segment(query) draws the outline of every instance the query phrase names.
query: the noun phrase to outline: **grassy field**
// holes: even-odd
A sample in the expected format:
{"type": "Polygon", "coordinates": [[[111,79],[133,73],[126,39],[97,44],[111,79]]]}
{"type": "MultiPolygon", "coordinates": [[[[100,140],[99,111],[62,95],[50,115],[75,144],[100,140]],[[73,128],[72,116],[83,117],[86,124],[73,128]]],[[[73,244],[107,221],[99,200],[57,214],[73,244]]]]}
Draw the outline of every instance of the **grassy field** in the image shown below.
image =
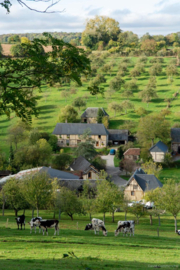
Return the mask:
{"type": "MultiPolygon", "coordinates": [[[[157,234],[158,223],[157,218],[153,218],[153,226],[149,225],[149,221],[148,216],[144,218],[140,219],[140,224],[135,226],[135,237],[114,236],[114,231],[116,228],[118,220],[124,220],[124,213],[115,213],[115,219],[116,223],[112,223],[110,215],[107,214],[105,225],[108,231],[108,236],[104,237],[100,231],[100,235],[94,235],[94,231],[84,231],[85,225],[89,222],[88,217],[80,216],[76,216],[73,222],[63,214],[60,223],[60,236],[53,236],[54,230],[49,228],[49,236],[44,236],[41,234],[30,233],[27,222],[30,220],[30,211],[26,211],[26,229],[21,231],[17,231],[17,226],[14,219],[14,212],[7,210],[5,217],[0,216],[0,269],[5,270],[14,269],[12,270],[27,269],[39,270],[54,269],[70,269],[89,270],[104,269],[108,270],[115,269],[140,269],[157,268],[158,265],[161,269],[172,268],[170,269],[180,268],[180,260],[179,256],[180,248],[180,239],[178,235],[174,233],[174,227],[173,218],[167,214],[161,217],[161,225],[159,228],[159,238],[157,234]],[[76,256],[71,256],[69,253],[73,252],[76,256]],[[70,255],[63,259],[64,254],[70,255]],[[9,224],[5,223],[9,217],[9,224]]],[[[44,218],[52,218],[53,214],[47,211],[40,211],[40,215],[44,218]]],[[[102,219],[102,214],[96,214],[95,217],[102,219]]],[[[134,217],[128,214],[128,220],[134,217]]]]}

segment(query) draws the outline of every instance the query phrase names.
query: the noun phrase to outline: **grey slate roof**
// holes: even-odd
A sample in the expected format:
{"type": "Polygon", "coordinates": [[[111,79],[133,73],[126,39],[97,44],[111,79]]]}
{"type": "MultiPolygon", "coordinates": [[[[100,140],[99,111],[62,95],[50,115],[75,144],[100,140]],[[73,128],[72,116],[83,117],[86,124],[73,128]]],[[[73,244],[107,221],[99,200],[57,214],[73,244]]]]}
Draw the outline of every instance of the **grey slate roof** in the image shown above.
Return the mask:
{"type": "Polygon", "coordinates": [[[128,186],[133,178],[134,178],[143,191],[145,192],[149,190],[155,189],[159,187],[161,187],[164,185],[153,175],[149,174],[149,175],[144,172],[141,168],[138,168],[130,178],[126,186],[128,186]]]}
{"type": "Polygon", "coordinates": [[[108,131],[106,129],[103,124],[95,124],[77,123],[57,123],[55,128],[52,134],[57,135],[82,135],[86,129],[90,129],[91,131],[91,135],[108,135],[108,131]]]}
{"type": "Polygon", "coordinates": [[[108,129],[109,136],[109,140],[118,141],[128,141],[128,130],[111,129],[110,129],[108,129]]]}
{"type": "Polygon", "coordinates": [[[75,171],[83,171],[83,172],[87,170],[88,170],[91,165],[91,163],[87,161],[84,157],[81,156],[79,157],[73,161],[74,162],[70,165],[70,169],[71,168],[75,171]]]}
{"type": "Polygon", "coordinates": [[[39,171],[40,172],[47,172],[47,174],[48,174],[50,178],[58,178],[56,179],[70,180],[68,179],[74,180],[79,179],[79,177],[70,173],[69,173],[55,169],[43,166],[39,171]]]}
{"type": "Polygon", "coordinates": [[[83,118],[96,118],[98,114],[98,110],[101,109],[103,111],[104,115],[105,116],[109,116],[103,108],[95,107],[88,107],[85,111],[81,116],[83,118]]]}
{"type": "Polygon", "coordinates": [[[180,143],[180,128],[171,128],[171,135],[172,143],[180,143]]]}
{"type": "Polygon", "coordinates": [[[168,152],[168,148],[167,145],[166,145],[161,141],[158,142],[148,150],[151,152],[162,152],[167,153],[168,152]]]}

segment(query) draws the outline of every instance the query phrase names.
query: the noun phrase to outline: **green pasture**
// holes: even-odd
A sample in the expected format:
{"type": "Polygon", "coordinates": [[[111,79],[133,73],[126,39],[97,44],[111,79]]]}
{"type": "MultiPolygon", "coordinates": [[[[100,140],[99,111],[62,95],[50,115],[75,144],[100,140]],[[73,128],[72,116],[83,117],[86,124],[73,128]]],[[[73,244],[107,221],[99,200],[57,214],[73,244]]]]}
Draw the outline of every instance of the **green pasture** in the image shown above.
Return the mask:
{"type": "MultiPolygon", "coordinates": [[[[31,234],[27,223],[30,219],[31,214],[30,211],[26,211],[26,229],[18,232],[14,217],[14,213],[7,209],[4,217],[0,216],[0,269],[3,270],[14,269],[12,270],[29,269],[37,270],[56,269],[66,270],[69,269],[89,270],[104,269],[108,270],[115,269],[142,269],[157,268],[157,266],[162,269],[170,268],[173,269],[180,268],[180,260],[179,256],[180,248],[180,237],[174,233],[174,222],[172,217],[168,214],[161,217],[161,226],[158,226],[158,222],[157,218],[153,218],[153,225],[149,225],[149,220],[148,216],[140,219],[140,224],[135,226],[135,237],[123,237],[122,235],[114,236],[114,231],[116,228],[118,220],[124,220],[124,213],[115,213],[115,223],[112,223],[111,216],[107,213],[105,224],[108,231],[108,236],[104,237],[101,231],[99,235],[94,235],[94,231],[84,231],[85,225],[90,222],[88,216],[76,216],[72,222],[67,216],[62,215],[60,222],[60,232],[59,236],[54,236],[54,229],[49,229],[49,236],[44,236],[38,232],[31,234]],[[157,228],[159,228],[159,238],[157,234],[157,228]],[[64,254],[70,255],[64,259],[64,254]],[[7,217],[9,220],[7,225],[7,217]]],[[[53,213],[49,211],[40,211],[40,215],[44,218],[53,218],[53,213]]],[[[102,219],[103,214],[96,214],[95,217],[102,219]]],[[[128,219],[135,219],[132,215],[128,214],[128,219]]],[[[22,214],[20,210],[19,214],[22,214]]]]}
{"type": "MultiPolygon", "coordinates": [[[[95,96],[90,95],[87,89],[89,81],[83,82],[83,87],[78,87],[72,82],[70,86],[65,84],[61,87],[43,87],[42,92],[40,93],[36,92],[39,97],[38,105],[39,113],[38,118],[33,117],[32,126],[37,128],[41,131],[52,133],[56,124],[58,121],[58,115],[63,107],[67,105],[71,105],[74,99],[78,97],[86,96],[87,106],[85,107],[104,107],[110,116],[110,128],[121,128],[125,120],[132,120],[138,124],[140,117],[132,110],[127,112],[127,114],[123,113],[118,113],[114,117],[114,112],[108,111],[108,104],[114,101],[121,103],[124,99],[121,94],[124,88],[117,92],[110,98],[106,98],[106,91],[109,87],[109,82],[118,73],[118,65],[122,59],[121,57],[115,58],[109,57],[104,61],[108,62],[115,61],[113,65],[113,71],[111,75],[107,74],[104,74],[107,80],[107,82],[101,85],[105,88],[105,95],[103,98],[101,95],[95,96]],[[75,95],[71,95],[66,100],[61,97],[61,91],[71,89],[69,88],[74,87],[78,90],[75,95]]],[[[172,98],[173,94],[180,89],[180,83],[179,81],[180,75],[176,76],[172,85],[168,84],[166,73],[165,73],[167,64],[173,57],[168,58],[164,58],[165,62],[162,64],[163,70],[161,76],[157,76],[157,90],[158,98],[153,100],[147,105],[146,103],[142,102],[138,95],[141,90],[143,90],[148,81],[149,77],[148,69],[153,65],[148,61],[145,67],[145,72],[139,77],[137,77],[137,81],[139,88],[138,92],[134,92],[134,97],[129,99],[134,105],[136,110],[139,107],[144,107],[150,114],[159,112],[167,106],[167,102],[164,101],[165,98],[172,98]]],[[[5,116],[1,116],[0,123],[0,149],[8,154],[9,152],[9,144],[7,139],[8,129],[11,125],[15,124],[18,119],[13,113],[9,121],[5,116]]],[[[173,123],[179,121],[179,115],[176,113],[180,112],[179,105],[180,103],[179,96],[171,102],[171,114],[166,118],[173,123]]],[[[128,71],[125,75],[124,79],[126,81],[130,80],[130,71],[134,66],[138,58],[136,57],[132,57],[133,64],[129,66],[128,71]]],[[[78,121],[80,121],[80,116],[85,108],[81,108],[78,121]]]]}

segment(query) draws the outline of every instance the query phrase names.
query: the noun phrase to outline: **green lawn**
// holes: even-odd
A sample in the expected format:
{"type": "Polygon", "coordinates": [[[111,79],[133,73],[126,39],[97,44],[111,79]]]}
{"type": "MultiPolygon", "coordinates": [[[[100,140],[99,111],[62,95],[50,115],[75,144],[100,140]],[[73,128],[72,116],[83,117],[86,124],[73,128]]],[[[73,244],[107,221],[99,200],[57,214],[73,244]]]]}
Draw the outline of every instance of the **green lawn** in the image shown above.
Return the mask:
{"type": "MultiPolygon", "coordinates": [[[[14,217],[12,212],[6,210],[6,217],[0,217],[0,269],[3,270],[14,269],[12,270],[29,269],[38,270],[59,269],[63,270],[72,269],[88,270],[103,269],[109,270],[114,269],[141,269],[156,268],[158,264],[162,269],[172,268],[172,269],[180,267],[180,260],[179,256],[180,248],[180,239],[178,235],[174,233],[174,227],[173,218],[167,214],[161,218],[161,226],[159,227],[160,237],[157,236],[158,221],[157,218],[153,218],[154,225],[150,226],[148,217],[140,219],[140,224],[135,226],[135,237],[114,236],[114,231],[116,228],[118,220],[124,220],[124,213],[115,213],[115,219],[116,223],[112,223],[110,215],[107,214],[105,225],[108,231],[108,236],[104,237],[100,231],[100,235],[94,235],[94,231],[84,231],[85,226],[89,221],[88,217],[80,216],[76,216],[73,222],[63,214],[60,223],[60,236],[53,236],[54,230],[49,228],[49,236],[44,236],[41,234],[30,233],[27,222],[30,220],[30,211],[26,211],[26,229],[18,232],[15,222],[14,217]],[[76,257],[70,256],[63,259],[63,254],[67,254],[72,251],[76,257]],[[7,217],[10,220],[6,229],[7,217]]],[[[44,218],[52,218],[53,214],[49,211],[40,211],[40,215],[44,218]]],[[[95,217],[102,219],[103,214],[96,214],[95,217]]],[[[128,214],[128,219],[133,219],[134,217],[128,214]]]]}
{"type": "MultiPolygon", "coordinates": [[[[119,91],[114,93],[111,98],[107,98],[100,96],[97,97],[90,95],[87,89],[89,82],[83,82],[83,87],[77,87],[78,92],[74,95],[70,95],[67,101],[61,97],[61,91],[70,88],[71,86],[76,87],[72,82],[70,87],[68,84],[61,87],[44,87],[41,93],[38,94],[40,98],[38,104],[39,114],[38,118],[33,117],[32,125],[42,131],[52,133],[56,124],[58,121],[58,115],[63,107],[66,105],[71,105],[74,99],[81,96],[87,96],[87,107],[104,107],[110,116],[110,128],[121,128],[125,120],[131,120],[137,123],[135,131],[140,118],[134,111],[128,111],[128,113],[118,113],[114,117],[114,113],[108,110],[109,103],[115,101],[119,103],[126,99],[121,96],[123,88],[119,91]]],[[[162,64],[163,70],[161,76],[157,76],[157,90],[158,98],[153,100],[148,105],[140,100],[138,95],[141,90],[143,90],[149,79],[149,74],[148,72],[149,68],[152,64],[148,62],[145,67],[146,72],[136,79],[139,87],[138,91],[134,92],[134,97],[130,98],[136,109],[139,107],[143,107],[147,109],[150,114],[159,112],[167,106],[167,102],[164,101],[165,98],[172,98],[173,94],[174,93],[179,90],[179,75],[176,76],[172,85],[167,83],[167,77],[165,71],[167,65],[171,58],[171,57],[165,59],[165,63],[162,64]]],[[[16,122],[19,119],[12,114],[9,121],[5,116],[1,116],[0,123],[0,149],[6,153],[6,157],[8,158],[9,148],[9,144],[7,138],[8,132],[8,128],[16,122]]],[[[171,109],[171,114],[167,118],[172,124],[179,121],[179,114],[180,95],[172,101],[170,111],[171,109]]],[[[114,59],[115,61],[113,68],[112,76],[105,74],[107,82],[101,85],[105,88],[105,97],[106,95],[106,91],[109,87],[109,82],[117,73],[119,64],[122,58],[118,57],[114,59]]],[[[125,81],[130,80],[129,73],[137,61],[137,57],[132,57],[133,65],[129,67],[127,72],[124,77],[125,81]]],[[[82,107],[78,117],[80,122],[80,116],[84,110],[82,107]]],[[[105,62],[110,62],[113,57],[108,57],[105,62]]]]}

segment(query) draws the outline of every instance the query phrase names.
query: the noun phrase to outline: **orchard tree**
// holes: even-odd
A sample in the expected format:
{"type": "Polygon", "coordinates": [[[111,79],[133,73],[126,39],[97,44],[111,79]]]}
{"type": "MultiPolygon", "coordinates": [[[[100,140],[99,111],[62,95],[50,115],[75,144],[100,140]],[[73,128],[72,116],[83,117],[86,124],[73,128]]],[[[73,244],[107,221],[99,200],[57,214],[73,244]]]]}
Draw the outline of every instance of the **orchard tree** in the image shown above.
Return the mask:
{"type": "Polygon", "coordinates": [[[170,123],[161,116],[159,115],[148,115],[140,119],[137,131],[137,137],[140,143],[145,146],[151,144],[153,147],[155,139],[159,139],[165,142],[170,138],[170,123]]]}
{"type": "Polygon", "coordinates": [[[125,112],[126,115],[128,110],[133,110],[134,108],[133,102],[132,104],[129,100],[123,100],[125,101],[121,102],[121,104],[120,104],[123,109],[125,112]]]}
{"type": "Polygon", "coordinates": [[[53,157],[52,162],[52,168],[60,170],[64,170],[68,169],[68,168],[72,162],[73,161],[73,157],[70,155],[65,153],[61,153],[63,154],[56,155],[53,157]]]}
{"type": "Polygon", "coordinates": [[[98,123],[102,123],[102,120],[104,116],[104,112],[103,112],[102,108],[99,108],[98,110],[97,117],[97,121],[98,123]]]}
{"type": "Polygon", "coordinates": [[[61,111],[58,117],[58,122],[68,123],[72,123],[76,121],[78,114],[76,110],[75,110],[73,106],[67,105],[61,110],[61,111]]]}
{"type": "Polygon", "coordinates": [[[130,72],[130,76],[132,77],[136,77],[140,76],[140,73],[138,69],[137,68],[133,68],[130,72]]]}
{"type": "Polygon", "coordinates": [[[61,96],[63,99],[64,97],[67,104],[67,99],[70,97],[70,93],[66,90],[62,90],[64,91],[61,91],[61,96]]]}
{"type": "Polygon", "coordinates": [[[147,108],[149,103],[152,99],[158,98],[158,96],[154,88],[155,87],[153,87],[149,85],[147,85],[144,90],[143,90],[139,93],[139,97],[143,100],[142,101],[147,103],[147,108]]]}
{"type": "Polygon", "coordinates": [[[74,107],[78,107],[78,108],[80,112],[81,107],[87,106],[86,105],[86,101],[81,97],[77,97],[73,102],[72,104],[74,107]]]}
{"type": "Polygon", "coordinates": [[[83,191],[81,193],[81,200],[84,212],[89,214],[90,221],[91,223],[92,218],[91,216],[94,211],[95,213],[95,200],[96,190],[91,184],[89,180],[85,180],[83,184],[83,191]]]}
{"type": "Polygon", "coordinates": [[[90,62],[85,55],[84,51],[69,44],[57,39],[46,33],[43,37],[45,39],[35,39],[30,44],[22,43],[21,45],[26,52],[26,56],[20,59],[16,58],[12,58],[0,59],[0,93],[1,91],[0,100],[0,114],[6,114],[9,118],[12,111],[19,117],[24,120],[31,121],[31,116],[33,115],[38,116],[37,103],[38,96],[35,96],[34,89],[41,89],[43,85],[48,85],[52,86],[57,83],[61,84],[63,79],[67,79],[75,81],[81,86],[81,74],[87,75],[90,71],[90,62]],[[48,45],[52,46],[52,51],[46,53],[42,53],[42,47],[48,45]]]}
{"type": "Polygon", "coordinates": [[[149,68],[149,72],[150,76],[157,76],[161,74],[162,70],[162,66],[159,64],[157,63],[153,65],[149,68]]]}
{"type": "Polygon", "coordinates": [[[167,76],[171,76],[171,77],[178,74],[177,66],[173,65],[168,65],[166,68],[166,72],[167,76]]]}
{"type": "Polygon", "coordinates": [[[123,88],[126,90],[137,91],[138,89],[137,81],[134,77],[133,79],[124,83],[123,88]]]}
{"type": "Polygon", "coordinates": [[[96,95],[96,97],[97,99],[97,95],[100,94],[101,94],[103,98],[104,96],[104,87],[99,86],[97,83],[98,82],[91,81],[88,87],[88,89],[91,95],[96,95]]]}
{"type": "Polygon", "coordinates": [[[114,111],[114,118],[116,116],[116,112],[121,112],[123,109],[121,105],[119,103],[115,102],[111,102],[108,107],[108,108],[110,111],[114,111]]]}
{"type": "Polygon", "coordinates": [[[110,82],[109,86],[111,90],[118,91],[120,90],[122,85],[124,82],[124,80],[119,77],[114,77],[110,82]]]}
{"type": "Polygon", "coordinates": [[[9,133],[8,140],[10,143],[11,144],[13,143],[15,146],[16,151],[17,149],[18,143],[23,142],[21,141],[25,140],[26,136],[26,131],[22,124],[21,123],[17,123],[17,124],[9,128],[8,133],[9,133]]]}
{"type": "Polygon", "coordinates": [[[133,214],[136,218],[136,223],[139,224],[139,219],[145,215],[146,215],[146,213],[143,209],[143,205],[140,203],[136,203],[134,204],[130,207],[129,208],[129,212],[133,214]]]}
{"type": "Polygon", "coordinates": [[[141,167],[147,174],[152,174],[156,176],[157,178],[162,170],[162,165],[159,164],[159,165],[156,163],[150,160],[151,161],[148,161],[142,164],[141,167]]]}
{"type": "Polygon", "coordinates": [[[150,54],[155,53],[156,49],[156,41],[152,39],[147,39],[143,41],[142,40],[141,46],[141,50],[142,50],[150,54]]]}

